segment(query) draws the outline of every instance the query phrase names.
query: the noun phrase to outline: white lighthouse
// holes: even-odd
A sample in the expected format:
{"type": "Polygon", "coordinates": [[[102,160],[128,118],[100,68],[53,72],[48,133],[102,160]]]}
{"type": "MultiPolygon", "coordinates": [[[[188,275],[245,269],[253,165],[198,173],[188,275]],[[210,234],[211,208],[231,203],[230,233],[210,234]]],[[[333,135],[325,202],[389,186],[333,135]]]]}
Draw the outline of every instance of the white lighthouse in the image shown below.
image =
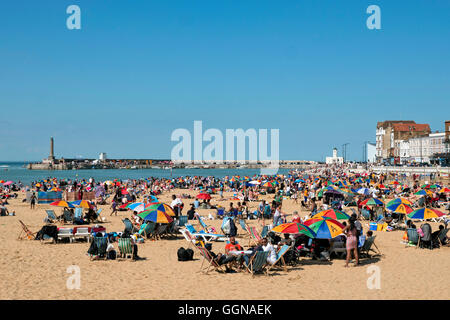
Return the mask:
{"type": "Polygon", "coordinates": [[[326,164],[341,164],[345,161],[343,161],[343,157],[338,157],[338,152],[337,148],[333,148],[332,157],[326,157],[326,164]]]}

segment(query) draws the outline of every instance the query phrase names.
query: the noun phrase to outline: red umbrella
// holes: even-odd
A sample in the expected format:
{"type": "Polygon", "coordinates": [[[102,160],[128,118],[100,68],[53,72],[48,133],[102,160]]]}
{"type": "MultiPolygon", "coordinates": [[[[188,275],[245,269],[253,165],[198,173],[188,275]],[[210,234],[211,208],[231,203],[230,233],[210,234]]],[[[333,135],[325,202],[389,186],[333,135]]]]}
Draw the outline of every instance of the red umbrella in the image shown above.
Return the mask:
{"type": "Polygon", "coordinates": [[[211,199],[211,196],[208,194],[205,193],[201,193],[197,195],[196,198],[200,199],[207,200],[211,199]]]}

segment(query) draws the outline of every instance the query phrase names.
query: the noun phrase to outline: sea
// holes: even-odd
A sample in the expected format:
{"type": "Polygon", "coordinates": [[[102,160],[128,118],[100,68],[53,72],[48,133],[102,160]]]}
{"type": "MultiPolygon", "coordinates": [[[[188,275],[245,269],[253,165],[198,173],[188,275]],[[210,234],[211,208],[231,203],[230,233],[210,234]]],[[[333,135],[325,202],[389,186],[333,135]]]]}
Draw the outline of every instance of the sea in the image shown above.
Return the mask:
{"type": "MultiPolygon", "coordinates": [[[[260,169],[249,169],[245,168],[239,169],[151,169],[96,169],[74,170],[29,170],[25,167],[27,163],[21,162],[0,162],[0,180],[18,182],[25,184],[29,184],[34,181],[44,180],[48,178],[67,179],[87,179],[92,178],[96,181],[102,181],[118,179],[120,180],[137,179],[143,179],[151,177],[164,178],[170,178],[190,176],[213,176],[219,178],[236,175],[250,177],[261,174],[260,169]]],[[[277,174],[288,174],[291,169],[279,169],[277,174]]]]}

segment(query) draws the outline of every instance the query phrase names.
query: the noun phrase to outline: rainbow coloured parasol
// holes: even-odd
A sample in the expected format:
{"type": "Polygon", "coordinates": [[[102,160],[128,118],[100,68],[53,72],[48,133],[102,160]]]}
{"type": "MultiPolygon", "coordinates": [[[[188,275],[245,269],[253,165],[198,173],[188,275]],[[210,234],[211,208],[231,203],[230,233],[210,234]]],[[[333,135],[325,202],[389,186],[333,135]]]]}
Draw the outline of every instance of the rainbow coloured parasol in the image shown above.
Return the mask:
{"type": "Polygon", "coordinates": [[[329,209],[320,212],[314,215],[312,218],[313,219],[328,218],[336,220],[347,220],[351,217],[349,215],[341,211],[334,209],[329,209]]]}
{"type": "Polygon", "coordinates": [[[438,218],[444,216],[445,214],[440,211],[435,209],[426,208],[423,208],[415,210],[406,216],[409,217],[407,218],[414,219],[425,220],[429,219],[438,218]]]}
{"type": "Polygon", "coordinates": [[[315,238],[315,232],[309,228],[309,227],[299,223],[292,222],[290,223],[285,223],[277,226],[272,229],[273,232],[276,232],[288,234],[303,234],[311,238],[315,238]]]}
{"type": "Polygon", "coordinates": [[[316,238],[321,239],[331,239],[343,233],[344,225],[333,219],[310,219],[306,221],[305,220],[304,225],[308,226],[316,233],[316,238]]]}

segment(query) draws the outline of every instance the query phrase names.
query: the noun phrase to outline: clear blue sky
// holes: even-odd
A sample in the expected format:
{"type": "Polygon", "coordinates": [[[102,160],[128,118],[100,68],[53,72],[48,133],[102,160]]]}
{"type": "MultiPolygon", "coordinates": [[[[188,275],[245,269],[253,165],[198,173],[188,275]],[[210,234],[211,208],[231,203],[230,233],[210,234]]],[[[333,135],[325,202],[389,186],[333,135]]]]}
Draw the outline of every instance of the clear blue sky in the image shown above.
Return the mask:
{"type": "Polygon", "coordinates": [[[348,159],[361,160],[363,141],[375,141],[376,121],[403,119],[430,124],[433,130],[443,130],[445,120],[450,118],[450,1],[308,0],[287,1],[239,0],[139,1],[95,0],[23,1],[1,1],[0,11],[0,160],[40,160],[48,155],[50,135],[55,137],[56,156],[72,157],[76,156],[97,157],[99,152],[107,152],[109,157],[147,158],[168,158],[175,143],[170,141],[171,132],[177,128],[193,129],[193,120],[202,120],[204,128],[275,128],[280,128],[280,158],[322,160],[336,145],[340,153],[342,144],[348,142],[348,159]],[[81,7],[82,30],[66,29],[66,8],[73,3],[81,7]],[[366,8],[372,4],[380,5],[382,30],[368,30],[366,8]]]}

